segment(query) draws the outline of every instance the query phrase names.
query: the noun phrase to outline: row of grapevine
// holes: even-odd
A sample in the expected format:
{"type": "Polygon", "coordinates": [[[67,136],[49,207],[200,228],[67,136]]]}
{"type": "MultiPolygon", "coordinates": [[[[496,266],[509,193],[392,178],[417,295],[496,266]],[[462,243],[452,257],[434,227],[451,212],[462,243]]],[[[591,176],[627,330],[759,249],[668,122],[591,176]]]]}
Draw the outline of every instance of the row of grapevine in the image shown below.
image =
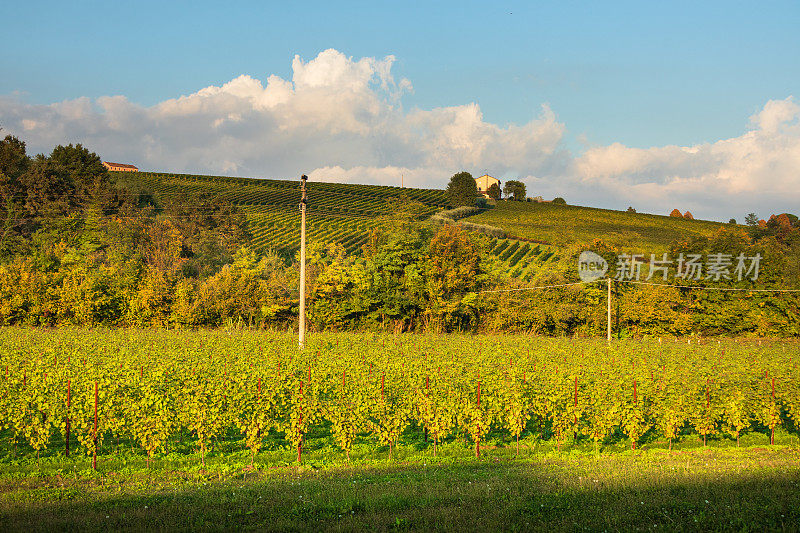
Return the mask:
{"type": "MultiPolygon", "coordinates": [[[[206,176],[192,176],[141,172],[133,176],[123,175],[125,183],[135,179],[138,185],[160,196],[168,198],[188,193],[192,194],[207,193],[216,194],[236,204],[296,207],[299,196],[299,185],[298,181],[267,180],[244,178],[229,178],[206,176]]],[[[307,186],[310,206],[322,209],[367,213],[378,213],[383,207],[385,200],[403,195],[430,207],[433,213],[437,208],[449,206],[449,202],[443,190],[429,189],[414,189],[382,186],[333,183],[309,182],[307,186]]]]}
{"type": "MultiPolygon", "coordinates": [[[[250,222],[249,229],[252,235],[251,245],[257,252],[263,252],[269,249],[282,250],[293,250],[299,246],[300,224],[296,211],[280,210],[264,211],[250,208],[245,211],[250,222]]],[[[339,243],[343,245],[346,251],[351,252],[365,239],[368,232],[379,224],[379,221],[373,218],[344,215],[319,216],[317,212],[311,212],[308,217],[307,228],[309,242],[339,243]]]]}
{"type": "MultiPolygon", "coordinates": [[[[122,183],[135,183],[134,189],[146,190],[161,200],[178,201],[192,195],[205,194],[215,195],[236,205],[247,214],[253,239],[250,244],[254,250],[262,253],[270,249],[292,252],[299,247],[299,220],[297,207],[299,202],[299,183],[295,181],[138,172],[134,174],[118,173],[122,183]]],[[[385,201],[403,195],[428,206],[422,216],[433,214],[439,207],[448,206],[448,200],[443,190],[413,189],[381,186],[310,182],[308,186],[309,206],[309,241],[342,244],[348,252],[353,252],[365,241],[367,233],[379,223],[379,218],[385,214],[385,201]]]]}
{"type": "Polygon", "coordinates": [[[490,253],[495,256],[509,273],[509,277],[525,281],[531,281],[539,273],[546,268],[547,264],[559,260],[553,248],[547,245],[527,242],[511,238],[505,239],[492,239],[489,244],[490,253]]]}
{"type": "Polygon", "coordinates": [[[78,330],[43,331],[0,329],[0,424],[13,440],[27,442],[36,452],[72,438],[93,455],[109,437],[130,439],[149,455],[166,450],[183,434],[191,432],[203,456],[216,437],[236,430],[255,456],[268,432],[276,432],[301,455],[304,437],[312,429],[329,428],[329,437],[346,455],[356,438],[368,438],[391,451],[406,428],[423,427],[435,445],[457,434],[469,438],[479,455],[481,443],[491,431],[516,440],[524,432],[534,432],[561,445],[565,438],[581,436],[598,444],[614,435],[624,434],[633,448],[645,438],[675,439],[690,431],[702,438],[722,434],[737,439],[743,433],[760,427],[772,434],[777,426],[795,427],[800,421],[800,377],[795,356],[797,345],[725,342],[703,345],[653,341],[621,343],[610,348],[599,342],[503,337],[406,337],[325,334],[313,337],[305,352],[298,352],[294,338],[281,334],[205,332],[103,331],[88,333],[78,330]]]}

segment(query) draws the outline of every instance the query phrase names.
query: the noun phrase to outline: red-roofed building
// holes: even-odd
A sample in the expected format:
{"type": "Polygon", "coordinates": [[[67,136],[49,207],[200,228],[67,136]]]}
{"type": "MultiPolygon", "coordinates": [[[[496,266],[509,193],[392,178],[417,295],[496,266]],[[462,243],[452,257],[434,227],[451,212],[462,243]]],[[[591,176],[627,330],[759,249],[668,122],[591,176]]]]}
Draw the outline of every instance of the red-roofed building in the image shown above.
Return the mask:
{"type": "Polygon", "coordinates": [[[127,164],[123,164],[108,162],[103,161],[103,165],[110,171],[136,172],[139,169],[135,166],[127,164]]]}

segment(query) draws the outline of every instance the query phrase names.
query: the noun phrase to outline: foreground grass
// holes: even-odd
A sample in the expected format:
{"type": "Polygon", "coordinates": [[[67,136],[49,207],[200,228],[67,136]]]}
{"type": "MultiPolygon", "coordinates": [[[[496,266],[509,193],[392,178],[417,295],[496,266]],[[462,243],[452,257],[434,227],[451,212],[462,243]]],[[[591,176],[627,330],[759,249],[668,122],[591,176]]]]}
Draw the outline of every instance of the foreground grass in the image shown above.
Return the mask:
{"type": "Polygon", "coordinates": [[[218,452],[202,468],[196,455],[178,453],[162,456],[148,466],[140,453],[126,452],[103,458],[95,474],[85,458],[4,459],[0,471],[0,529],[8,531],[153,529],[170,530],[218,530],[241,529],[286,530],[594,530],[753,530],[800,531],[800,449],[796,446],[707,447],[689,446],[671,452],[663,449],[595,454],[579,446],[559,452],[527,442],[517,458],[510,447],[490,450],[480,459],[469,458],[470,450],[459,441],[442,446],[439,457],[433,458],[428,450],[411,445],[399,448],[396,460],[361,460],[357,449],[352,465],[326,460],[331,450],[311,452],[306,466],[285,465],[290,451],[259,455],[253,469],[246,452],[218,452]]]}

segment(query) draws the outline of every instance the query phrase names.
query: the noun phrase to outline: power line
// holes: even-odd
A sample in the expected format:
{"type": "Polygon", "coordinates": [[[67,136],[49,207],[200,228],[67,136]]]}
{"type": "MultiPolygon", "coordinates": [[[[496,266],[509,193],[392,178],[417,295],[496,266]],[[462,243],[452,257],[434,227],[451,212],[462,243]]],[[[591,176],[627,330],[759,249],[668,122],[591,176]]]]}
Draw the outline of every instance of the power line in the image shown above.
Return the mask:
{"type": "Polygon", "coordinates": [[[492,293],[511,292],[515,292],[529,290],[533,290],[554,288],[578,285],[583,285],[603,280],[601,279],[596,279],[598,280],[586,281],[588,282],[583,281],[570,283],[550,285],[518,288],[504,289],[491,290],[479,291],[479,293],[492,293]]]}
{"type": "MultiPolygon", "coordinates": [[[[652,286],[702,290],[730,291],[745,292],[784,292],[789,293],[800,292],[800,289],[759,289],[737,288],[710,287],[696,286],[677,285],[647,282],[631,280],[612,280],[621,283],[626,283],[652,286]]],[[[598,278],[600,279],[589,281],[582,281],[569,283],[527,287],[479,291],[479,293],[492,293],[515,292],[563,287],[588,284],[606,280],[609,278],[598,278]]]]}
{"type": "Polygon", "coordinates": [[[667,287],[687,289],[707,290],[728,291],[757,292],[800,292],[800,289],[759,289],[737,288],[710,287],[698,286],[690,286],[655,283],[631,280],[614,280],[621,283],[625,283],[645,285],[667,287]]]}

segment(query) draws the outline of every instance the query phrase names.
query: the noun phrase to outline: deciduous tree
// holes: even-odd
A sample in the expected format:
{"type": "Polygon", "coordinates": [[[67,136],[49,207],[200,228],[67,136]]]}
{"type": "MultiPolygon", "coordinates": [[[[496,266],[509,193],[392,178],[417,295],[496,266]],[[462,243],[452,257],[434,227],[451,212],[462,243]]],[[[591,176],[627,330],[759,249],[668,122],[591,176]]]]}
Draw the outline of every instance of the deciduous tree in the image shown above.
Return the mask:
{"type": "Polygon", "coordinates": [[[493,183],[489,188],[487,193],[489,197],[495,200],[499,200],[501,197],[502,193],[500,187],[497,183],[493,183]]]}
{"type": "Polygon", "coordinates": [[[516,201],[524,201],[526,196],[526,188],[525,184],[520,181],[516,180],[508,180],[503,187],[503,191],[506,196],[516,201]]]}
{"type": "Polygon", "coordinates": [[[477,186],[475,180],[469,172],[463,171],[452,176],[447,187],[447,193],[453,206],[472,206],[478,194],[477,186]]]}

